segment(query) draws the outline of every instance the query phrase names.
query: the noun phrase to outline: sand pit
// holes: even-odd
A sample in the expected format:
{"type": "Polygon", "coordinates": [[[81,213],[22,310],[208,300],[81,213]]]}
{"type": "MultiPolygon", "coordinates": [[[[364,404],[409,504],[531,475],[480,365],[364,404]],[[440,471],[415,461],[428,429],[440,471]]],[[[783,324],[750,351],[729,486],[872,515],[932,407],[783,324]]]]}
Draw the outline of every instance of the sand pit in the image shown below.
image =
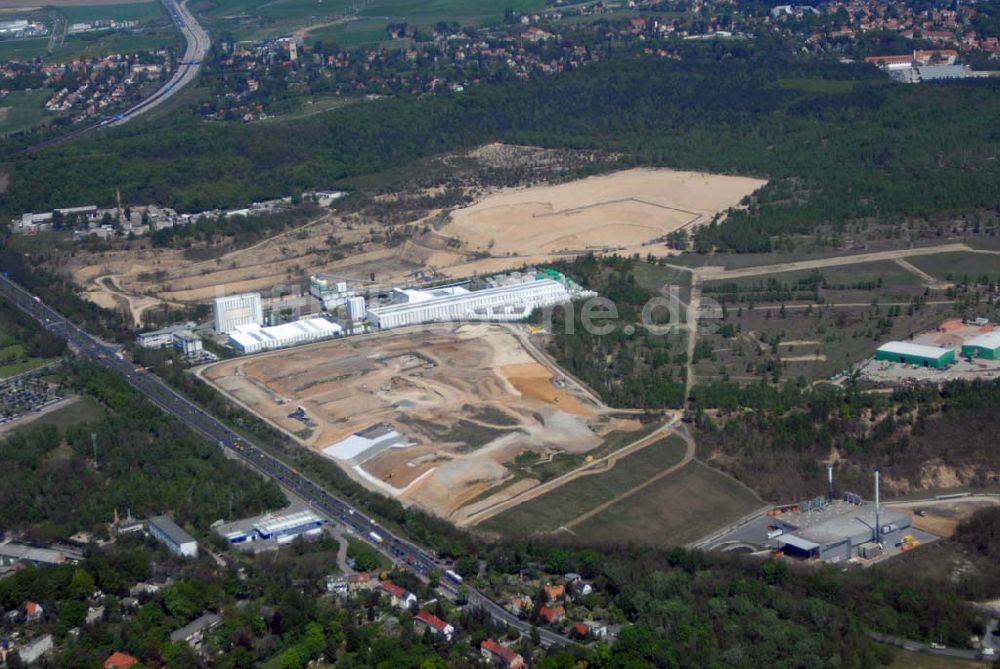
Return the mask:
{"type": "Polygon", "coordinates": [[[629,429],[589,398],[563,384],[561,372],[537,362],[508,328],[494,324],[432,326],[345,339],[212,364],[198,371],[201,377],[235,400],[294,437],[298,442],[331,458],[362,483],[449,518],[462,506],[512,475],[509,463],[528,450],[549,457],[554,453],[581,454],[598,447],[607,431],[629,429]],[[305,410],[305,419],[292,417],[299,406],[305,410]]]}
{"type": "Polygon", "coordinates": [[[659,239],[677,229],[705,221],[717,212],[738,204],[741,199],[766,183],[756,179],[667,170],[634,169],[556,185],[504,190],[489,196],[469,207],[453,212],[449,223],[440,230],[441,234],[461,240],[474,249],[497,255],[525,255],[630,248],[659,239]]]}

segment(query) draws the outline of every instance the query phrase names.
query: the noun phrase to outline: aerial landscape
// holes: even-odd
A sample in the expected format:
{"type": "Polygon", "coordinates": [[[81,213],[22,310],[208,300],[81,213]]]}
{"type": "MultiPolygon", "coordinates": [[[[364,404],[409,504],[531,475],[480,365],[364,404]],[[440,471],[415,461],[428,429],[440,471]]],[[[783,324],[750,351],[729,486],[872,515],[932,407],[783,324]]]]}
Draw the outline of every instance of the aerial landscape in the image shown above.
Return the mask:
{"type": "Polygon", "coordinates": [[[728,0],[432,0],[0,0],[0,667],[370,667],[376,669],[671,669],[713,667],[1000,668],[1000,0],[827,0],[807,6],[728,0]]]}

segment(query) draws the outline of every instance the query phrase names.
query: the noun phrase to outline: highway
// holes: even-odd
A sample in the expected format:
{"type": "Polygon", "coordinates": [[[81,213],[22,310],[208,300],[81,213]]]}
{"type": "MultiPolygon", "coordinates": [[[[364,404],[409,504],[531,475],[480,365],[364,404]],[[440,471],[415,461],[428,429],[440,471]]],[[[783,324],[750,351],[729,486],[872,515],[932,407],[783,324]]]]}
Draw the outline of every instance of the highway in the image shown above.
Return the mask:
{"type": "Polygon", "coordinates": [[[203,60],[207,54],[211,43],[209,36],[186,7],[175,0],[161,0],[166,10],[186,41],[185,51],[170,79],[150,95],[126,110],[96,123],[67,134],[36,144],[25,149],[26,153],[36,152],[44,148],[65,143],[94,130],[107,127],[120,126],[160,105],[197,78],[203,60]]]}
{"type": "MultiPolygon", "coordinates": [[[[148,399],[192,429],[238,457],[257,471],[275,480],[286,489],[309,503],[314,511],[347,528],[391,558],[395,564],[423,578],[433,569],[442,573],[440,589],[451,598],[456,596],[460,582],[446,574],[449,566],[414,544],[397,536],[240,435],[181,395],[154,374],[139,370],[122,356],[117,348],[88,334],[6,276],[0,278],[0,292],[23,311],[38,321],[49,331],[64,339],[77,353],[119,374],[134,388],[148,399]]],[[[507,624],[525,634],[531,633],[531,625],[513,615],[472,587],[468,587],[468,602],[487,611],[494,620],[507,624]]],[[[572,644],[566,637],[539,627],[540,642],[546,646],[572,644]]]]}

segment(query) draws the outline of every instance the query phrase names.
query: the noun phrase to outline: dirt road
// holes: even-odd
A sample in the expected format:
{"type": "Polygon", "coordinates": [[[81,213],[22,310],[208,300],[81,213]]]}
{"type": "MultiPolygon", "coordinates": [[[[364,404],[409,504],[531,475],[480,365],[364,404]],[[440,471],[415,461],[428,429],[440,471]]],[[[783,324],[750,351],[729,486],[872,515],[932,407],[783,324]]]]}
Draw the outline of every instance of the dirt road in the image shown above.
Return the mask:
{"type": "Polygon", "coordinates": [[[893,261],[910,257],[953,252],[982,252],[972,248],[963,243],[953,243],[927,247],[867,253],[768,265],[729,269],[718,266],[707,266],[693,270],[695,276],[702,281],[731,279],[763,275],[850,265],[887,260],[893,261]]]}

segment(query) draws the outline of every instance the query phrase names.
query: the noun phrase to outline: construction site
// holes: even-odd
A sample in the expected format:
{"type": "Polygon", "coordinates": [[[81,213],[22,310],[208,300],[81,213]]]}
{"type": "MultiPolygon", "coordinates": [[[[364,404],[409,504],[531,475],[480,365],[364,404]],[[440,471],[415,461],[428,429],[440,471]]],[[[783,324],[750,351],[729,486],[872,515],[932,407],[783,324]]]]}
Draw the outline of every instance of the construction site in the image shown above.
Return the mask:
{"type": "Polygon", "coordinates": [[[641,424],[627,413],[608,410],[586,389],[563,376],[530,342],[519,327],[487,324],[442,324],[353,337],[216,363],[197,369],[197,374],[225,395],[288,434],[301,444],[333,460],[362,484],[456,521],[464,505],[485,495],[494,502],[537,486],[541,481],[508,465],[529,453],[537,463],[570,456],[581,459],[601,445],[612,431],[625,444],[621,434],[639,430],[641,424]]]}

